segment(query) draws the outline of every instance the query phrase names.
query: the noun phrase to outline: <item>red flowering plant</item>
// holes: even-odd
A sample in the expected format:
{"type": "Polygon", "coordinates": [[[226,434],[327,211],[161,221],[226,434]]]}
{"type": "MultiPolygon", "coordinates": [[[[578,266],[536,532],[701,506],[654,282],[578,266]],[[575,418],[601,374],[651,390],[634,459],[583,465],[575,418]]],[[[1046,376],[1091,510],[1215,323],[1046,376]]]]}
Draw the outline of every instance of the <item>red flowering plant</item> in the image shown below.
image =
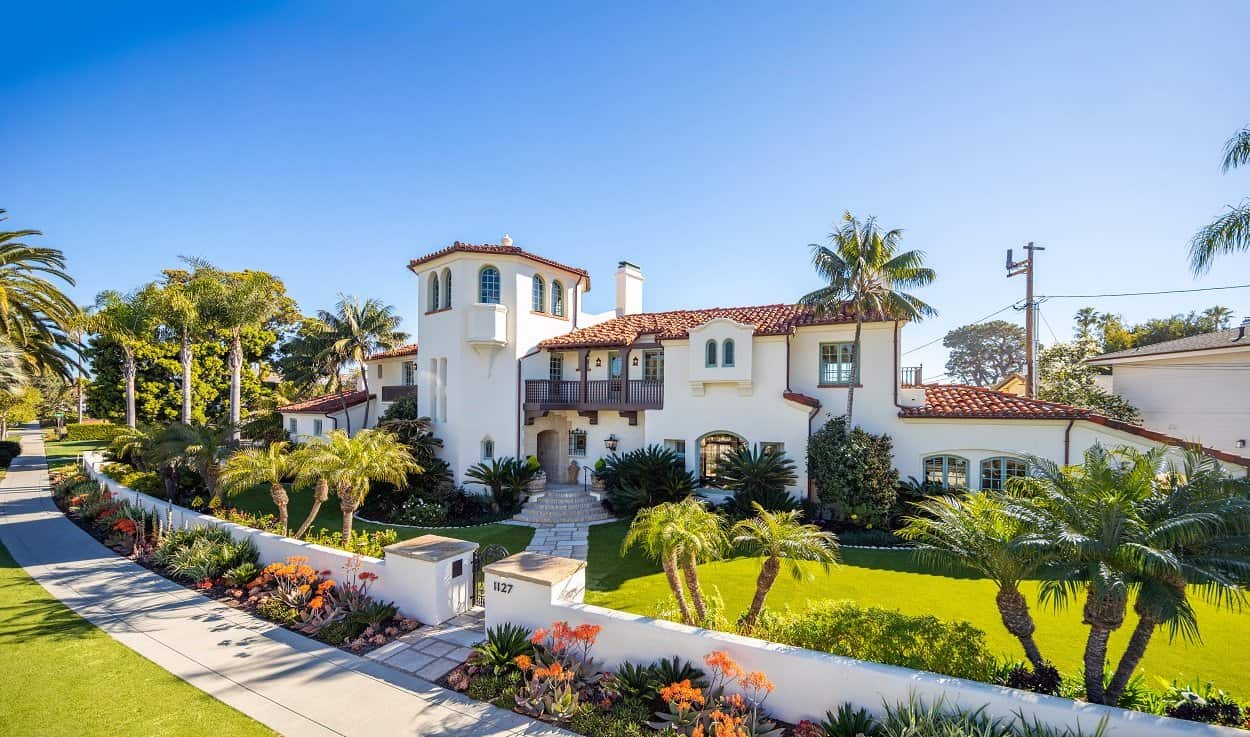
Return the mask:
{"type": "Polygon", "coordinates": [[[516,697],[517,709],[523,713],[557,722],[567,721],[577,714],[587,693],[602,677],[598,665],[591,657],[590,652],[601,629],[598,625],[585,624],[574,627],[565,621],[557,621],[549,629],[541,628],[532,633],[531,642],[534,647],[534,656],[520,655],[514,661],[526,679],[516,697]]]}
{"type": "Polygon", "coordinates": [[[694,688],[688,679],[660,689],[660,697],[668,706],[667,711],[657,712],[658,720],[648,725],[659,731],[671,729],[689,737],[781,737],[785,730],[766,718],[764,703],[775,686],[762,671],[747,672],[725,651],[714,651],[704,658],[711,674],[707,689],[694,688]],[[725,693],[730,686],[737,688],[735,693],[725,693]]]}

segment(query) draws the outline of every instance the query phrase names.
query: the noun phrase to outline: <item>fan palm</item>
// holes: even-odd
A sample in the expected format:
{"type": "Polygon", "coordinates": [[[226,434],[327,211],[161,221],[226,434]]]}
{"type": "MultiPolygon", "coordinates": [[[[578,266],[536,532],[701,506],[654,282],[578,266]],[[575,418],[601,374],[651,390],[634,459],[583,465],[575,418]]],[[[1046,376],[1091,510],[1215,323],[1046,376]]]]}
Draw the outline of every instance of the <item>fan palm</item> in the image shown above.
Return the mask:
{"type": "MultiPolygon", "coordinates": [[[[68,379],[72,362],[67,355],[74,347],[65,334],[78,318],[80,308],[61,290],[56,281],[73,286],[75,282],[65,270],[64,254],[57,249],[27,245],[23,239],[43,235],[39,230],[0,231],[0,335],[5,336],[14,347],[22,351],[26,359],[38,373],[48,369],[68,379]]],[[[5,210],[0,209],[0,223],[5,221],[5,210]]]]}
{"type": "Polygon", "coordinates": [[[622,543],[621,555],[636,547],[640,549],[647,558],[660,563],[685,624],[693,624],[695,620],[680,575],[680,522],[676,503],[664,503],[638,510],[622,543]]]}
{"type": "Polygon", "coordinates": [[[218,483],[221,473],[221,457],[230,437],[230,429],[195,423],[188,424],[172,423],[159,435],[158,446],[166,456],[180,456],[184,464],[195,471],[202,479],[206,489],[212,498],[217,499],[221,497],[218,483]]]}
{"type": "Polygon", "coordinates": [[[924,253],[918,250],[898,252],[902,233],[900,228],[882,232],[873,216],[861,222],[848,211],[844,213],[842,226],[829,235],[830,245],[810,244],[813,265],[818,275],[829,284],[802,297],[800,303],[814,307],[819,315],[838,315],[848,307],[854,312],[856,324],[853,343],[854,374],[848,381],[847,414],[848,424],[852,424],[855,385],[859,382],[862,326],[866,314],[877,319],[919,321],[937,313],[930,305],[903,290],[928,286],[935,278],[935,272],[923,265],[924,253]]]}
{"type": "MultiPolygon", "coordinates": [[[[369,394],[369,384],[366,360],[372,354],[397,347],[407,338],[407,334],[398,330],[401,319],[392,306],[386,305],[379,300],[372,298],[361,301],[354,297],[341,294],[334,312],[320,311],[319,318],[327,327],[332,338],[327,351],[344,363],[354,364],[357,368],[367,398],[369,394]]],[[[366,401],[363,422],[364,427],[369,427],[371,401],[366,401]]]]}
{"type": "Polygon", "coordinates": [[[136,413],[135,383],[137,371],[136,350],[146,342],[155,329],[156,288],[151,284],[126,294],[111,290],[102,292],[98,295],[93,309],[86,317],[84,324],[88,331],[118,345],[122,352],[123,374],[125,385],[125,422],[128,427],[135,428],[137,420],[136,413]]]}
{"type": "Polygon", "coordinates": [[[800,561],[815,561],[827,571],[839,560],[837,537],[833,534],[822,530],[814,525],[801,523],[802,511],[796,510],[773,513],[755,503],[756,516],[737,522],[730,531],[732,543],[746,554],[764,558],[751,603],[740,624],[742,631],[747,634],[751,632],[763,608],[768,594],[775,582],[784,559],[793,578],[802,581],[806,574],[800,561]]]}
{"type": "Polygon", "coordinates": [[[1046,560],[1036,549],[1023,543],[1025,534],[1031,531],[1026,523],[1008,512],[1000,497],[989,493],[957,497],[949,496],[929,498],[914,504],[917,514],[906,518],[907,525],[899,534],[917,543],[919,556],[936,568],[970,568],[993,582],[997,588],[996,603],[1003,623],[1008,632],[1018,639],[1035,671],[1046,664],[1033,637],[1035,626],[1027,601],[1019,588],[1021,581],[1035,576],[1046,560]]]}
{"type": "Polygon", "coordinates": [[[285,535],[288,529],[288,494],[283,482],[296,468],[287,442],[275,442],[262,449],[254,448],[241,449],[233,453],[221,467],[220,488],[232,495],[260,484],[269,484],[271,498],[278,511],[278,525],[285,535]]]}
{"type": "MultiPolygon", "coordinates": [[[[1191,269],[1195,275],[1208,271],[1217,255],[1250,250],[1250,198],[1246,198],[1238,205],[1229,207],[1228,211],[1200,230],[1191,238],[1189,251],[1191,269]]],[[[1222,169],[1225,173],[1244,164],[1250,163],[1250,126],[1239,131],[1226,143],[1222,165],[1222,169]]]]}
{"type": "Polygon", "coordinates": [[[388,432],[377,430],[364,430],[352,437],[342,430],[333,430],[324,443],[310,445],[306,459],[318,469],[338,497],[342,514],[342,536],[345,543],[351,540],[353,515],[367,497],[373,480],[399,485],[405,484],[408,474],[423,472],[422,467],[414,461],[407,448],[388,432]]]}

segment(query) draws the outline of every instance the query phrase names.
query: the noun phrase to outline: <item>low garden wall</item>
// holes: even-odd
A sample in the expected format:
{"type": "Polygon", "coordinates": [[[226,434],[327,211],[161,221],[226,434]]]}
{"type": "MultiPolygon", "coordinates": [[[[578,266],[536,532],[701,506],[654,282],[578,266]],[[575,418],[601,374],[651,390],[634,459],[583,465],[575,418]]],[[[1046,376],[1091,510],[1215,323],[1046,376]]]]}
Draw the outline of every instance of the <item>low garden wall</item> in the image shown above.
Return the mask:
{"type": "Polygon", "coordinates": [[[1055,727],[1079,728],[1092,735],[1104,719],[1107,737],[1246,737],[1244,731],[1097,705],[833,655],[727,633],[711,631],[582,603],[585,587],[585,563],[533,553],[523,553],[485,567],[487,626],[492,627],[509,622],[533,629],[550,626],[555,621],[601,626],[592,656],[611,669],[626,661],[642,664],[674,656],[699,664],[710,651],[724,650],[747,671],[763,671],[777,685],[766,706],[775,716],[793,723],[806,719],[818,720],[845,701],[881,714],[883,703],[905,703],[914,696],[929,705],[943,699],[946,705],[974,709],[985,707],[987,714],[1008,720],[1019,715],[1055,727]]]}
{"type": "Polygon", "coordinates": [[[380,600],[393,601],[404,615],[426,624],[438,624],[470,608],[473,599],[472,560],[477,544],[431,536],[425,545],[413,545],[420,540],[404,541],[387,547],[387,559],[356,555],[346,551],[283,536],[230,522],[185,508],[131,489],[108,477],[103,471],[104,459],[100,453],[88,452],[83,455],[83,469],[91,478],[103,484],[117,497],[147,510],[163,520],[170,515],[173,528],[217,527],[226,530],[236,540],[248,539],[255,545],[262,565],[283,561],[292,556],[303,556],[314,569],[330,571],[330,577],[339,578],[352,558],[359,558],[358,572],[371,572],[379,577],[371,586],[371,595],[380,600]]]}

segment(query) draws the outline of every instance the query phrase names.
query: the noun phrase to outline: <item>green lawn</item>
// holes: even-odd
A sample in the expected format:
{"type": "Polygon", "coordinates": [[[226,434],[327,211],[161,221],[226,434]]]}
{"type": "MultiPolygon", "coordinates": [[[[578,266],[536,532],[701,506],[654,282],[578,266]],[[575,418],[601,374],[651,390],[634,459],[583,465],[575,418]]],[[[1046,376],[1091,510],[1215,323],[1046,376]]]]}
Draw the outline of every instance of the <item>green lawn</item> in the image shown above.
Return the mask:
{"type": "MultiPolygon", "coordinates": [[[[449,537],[477,542],[481,545],[501,544],[512,553],[521,552],[528,544],[534,533],[533,528],[511,525],[489,524],[472,527],[425,529],[394,527],[400,539],[406,539],[425,534],[437,534],[449,537]]],[[[260,486],[230,498],[229,505],[254,513],[271,514],[276,512],[267,487],[260,486]]],[[[301,523],[308,514],[312,503],[311,495],[306,489],[289,494],[288,513],[293,527],[301,523]]],[[[333,496],[321,507],[313,527],[324,527],[333,531],[341,529],[341,513],[336,500],[333,496]]],[[[390,525],[378,525],[357,520],[352,528],[357,531],[386,529],[390,525]]]]}
{"type": "Polygon", "coordinates": [[[64,441],[50,441],[45,443],[47,462],[50,472],[60,467],[72,465],[77,462],[79,456],[84,452],[101,450],[107,446],[109,442],[92,440],[72,442],[64,441]]]}
{"type": "Polygon", "coordinates": [[[0,652],[4,652],[4,667],[0,669],[0,711],[6,737],[40,737],[51,735],[154,737],[224,735],[274,735],[271,730],[183,681],[135,653],[63,606],[23,571],[0,544],[0,652]]]}
{"type": "MultiPolygon", "coordinates": [[[[801,607],[808,599],[846,599],[914,614],[931,614],[944,619],[966,619],[985,631],[992,648],[1003,656],[1023,661],[1023,653],[1016,640],[1005,632],[994,604],[995,587],[984,579],[927,574],[908,551],[844,549],[844,564],[825,575],[816,564],[810,565],[811,580],[798,583],[783,572],[768,599],[772,608],[790,604],[801,607]]],[[[1199,624],[1206,644],[1168,643],[1165,631],[1156,633],[1143,663],[1149,685],[1157,686],[1154,676],[1211,679],[1219,687],[1243,697],[1250,697],[1250,675],[1245,666],[1245,654],[1250,651],[1250,613],[1221,611],[1197,601],[1199,624]]],[[[623,522],[591,527],[586,603],[650,615],[658,602],[672,599],[660,569],[634,552],[621,559],[619,547],[628,525],[623,522]]],[[[1078,673],[1087,629],[1081,624],[1079,607],[1055,614],[1036,605],[1036,585],[1027,585],[1024,590],[1033,605],[1039,648],[1066,673],[1078,673]]],[[[731,621],[746,608],[754,589],[759,560],[742,558],[700,566],[704,589],[718,588],[731,621]]],[[[1120,654],[1136,618],[1131,617],[1112,639],[1113,653],[1120,654]]]]}

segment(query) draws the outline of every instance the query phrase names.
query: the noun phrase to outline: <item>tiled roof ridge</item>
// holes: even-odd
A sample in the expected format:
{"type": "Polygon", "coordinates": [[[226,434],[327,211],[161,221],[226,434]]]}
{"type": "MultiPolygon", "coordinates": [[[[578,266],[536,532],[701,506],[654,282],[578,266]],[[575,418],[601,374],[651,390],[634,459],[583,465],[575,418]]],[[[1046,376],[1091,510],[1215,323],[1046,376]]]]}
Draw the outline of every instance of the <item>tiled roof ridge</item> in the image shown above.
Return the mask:
{"type": "Polygon", "coordinates": [[[275,408],[277,412],[295,413],[304,412],[319,412],[323,410],[339,410],[345,405],[349,407],[362,403],[367,399],[365,390],[358,390],[352,389],[298,401],[275,408]]]}
{"type": "Polygon", "coordinates": [[[409,260],[409,269],[456,252],[479,253],[492,253],[515,256],[531,260],[575,274],[583,276],[589,285],[590,277],[589,272],[582,268],[574,267],[534,253],[515,245],[491,244],[475,244],[456,240],[451,245],[422,256],[409,260]]]}
{"type": "Polygon", "coordinates": [[[419,351],[419,347],[418,343],[409,343],[394,348],[369,355],[365,361],[409,355],[416,355],[419,351]]]}

